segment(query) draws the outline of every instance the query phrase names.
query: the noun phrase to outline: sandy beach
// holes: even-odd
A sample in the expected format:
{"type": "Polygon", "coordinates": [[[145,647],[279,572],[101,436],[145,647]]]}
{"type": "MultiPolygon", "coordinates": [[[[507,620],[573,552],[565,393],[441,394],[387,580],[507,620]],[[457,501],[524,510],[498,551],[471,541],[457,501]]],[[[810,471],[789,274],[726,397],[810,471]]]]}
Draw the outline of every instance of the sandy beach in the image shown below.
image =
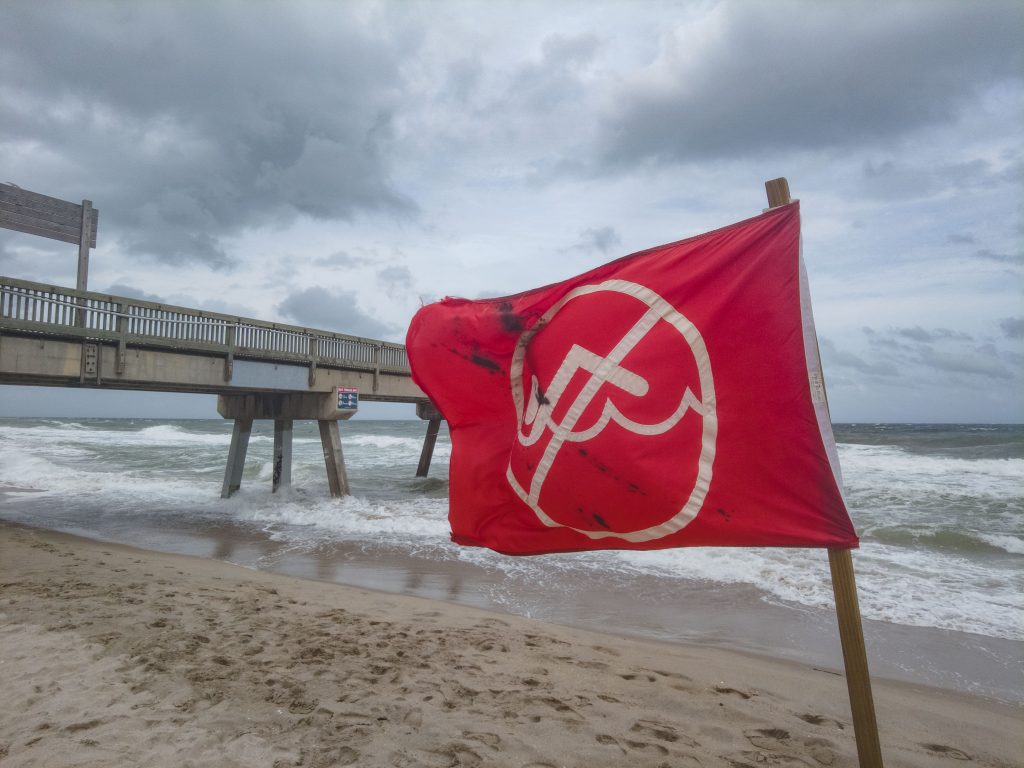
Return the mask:
{"type": "MultiPolygon", "coordinates": [[[[834,671],[729,652],[625,639],[432,601],[296,579],[189,556],[162,554],[3,523],[0,529],[0,762],[4,766],[338,766],[754,766],[856,766],[856,756],[844,679],[834,671]]],[[[953,692],[879,681],[874,687],[883,747],[888,766],[1020,765],[1022,708],[953,692]]]]}

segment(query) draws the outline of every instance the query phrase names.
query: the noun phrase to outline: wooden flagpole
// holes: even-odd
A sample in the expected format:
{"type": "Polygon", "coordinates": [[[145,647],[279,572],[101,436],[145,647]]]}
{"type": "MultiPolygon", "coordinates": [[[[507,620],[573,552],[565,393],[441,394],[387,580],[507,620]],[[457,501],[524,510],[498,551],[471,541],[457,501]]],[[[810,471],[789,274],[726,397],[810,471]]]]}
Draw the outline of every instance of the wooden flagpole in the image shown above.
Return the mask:
{"type": "MultiPolygon", "coordinates": [[[[877,725],[851,554],[850,549],[829,549],[828,553],[847,683],[860,768],[883,768],[877,725]]],[[[784,177],[764,182],[770,208],[788,204],[791,200],[788,182],[784,177]]]]}

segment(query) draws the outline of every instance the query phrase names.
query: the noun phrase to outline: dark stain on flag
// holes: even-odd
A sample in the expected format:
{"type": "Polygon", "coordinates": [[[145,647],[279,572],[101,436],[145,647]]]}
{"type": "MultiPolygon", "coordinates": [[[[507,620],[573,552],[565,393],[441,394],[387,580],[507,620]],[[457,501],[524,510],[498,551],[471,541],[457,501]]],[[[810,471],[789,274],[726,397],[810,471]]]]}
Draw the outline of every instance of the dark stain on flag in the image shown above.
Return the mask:
{"type": "Polygon", "coordinates": [[[718,508],[716,511],[719,515],[723,517],[727,520],[731,519],[731,514],[723,508],[718,508]]]}
{"type": "Polygon", "coordinates": [[[498,305],[499,319],[504,329],[511,333],[518,333],[525,329],[523,318],[513,312],[512,304],[509,302],[503,302],[498,305]]]}
{"type": "MultiPolygon", "coordinates": [[[[607,474],[609,473],[609,468],[599,461],[595,459],[590,459],[591,462],[596,469],[602,473],[607,474]]],[[[588,450],[578,446],[579,455],[585,458],[589,456],[588,450]]]]}
{"type": "MultiPolygon", "coordinates": [[[[629,492],[644,496],[649,495],[637,483],[628,481],[619,475],[611,471],[609,467],[603,463],[593,458],[590,458],[591,465],[600,472],[610,476],[613,480],[625,484],[629,492]]],[[[589,457],[589,452],[578,445],[576,449],[581,457],[585,458],[589,457]]]]}
{"type": "Polygon", "coordinates": [[[502,372],[501,366],[493,360],[477,352],[467,354],[455,348],[449,347],[449,351],[454,354],[467,360],[472,363],[485,369],[492,373],[502,372]]]}
{"type": "Polygon", "coordinates": [[[546,397],[543,391],[538,387],[536,394],[536,399],[539,405],[550,405],[550,401],[546,397]]]}
{"type": "Polygon", "coordinates": [[[610,529],[610,527],[606,521],[602,517],[596,513],[593,513],[592,515],[595,521],[601,526],[606,529],[610,529]]]}
{"type": "Polygon", "coordinates": [[[477,353],[475,353],[469,356],[470,362],[494,372],[499,372],[502,368],[494,361],[477,353]]]}

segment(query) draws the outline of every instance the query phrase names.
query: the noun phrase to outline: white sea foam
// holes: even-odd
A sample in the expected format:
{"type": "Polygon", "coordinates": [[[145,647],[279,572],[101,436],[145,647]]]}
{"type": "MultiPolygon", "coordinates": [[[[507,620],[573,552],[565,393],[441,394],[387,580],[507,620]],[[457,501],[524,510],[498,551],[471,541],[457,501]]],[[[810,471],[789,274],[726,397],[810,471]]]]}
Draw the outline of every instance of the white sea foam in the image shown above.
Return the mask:
{"type": "Polygon", "coordinates": [[[1024,538],[1010,535],[992,534],[979,534],[979,538],[992,546],[999,548],[1008,553],[1024,555],[1024,538]]]}
{"type": "MultiPolygon", "coordinates": [[[[62,445],[94,445],[106,448],[123,447],[165,447],[206,446],[227,447],[230,441],[230,434],[190,431],[177,426],[161,424],[134,429],[89,429],[78,424],[49,424],[26,427],[7,425],[0,426],[0,439],[7,439],[45,443],[57,449],[62,445]]],[[[273,438],[253,434],[249,442],[269,442],[273,438]]]]}
{"type": "Polygon", "coordinates": [[[189,432],[173,425],[156,425],[141,429],[136,432],[121,432],[117,433],[119,440],[127,444],[173,445],[177,446],[194,445],[213,445],[226,447],[230,441],[230,436],[226,434],[216,434],[189,432]]]}
{"type": "MultiPolygon", "coordinates": [[[[305,547],[340,540],[388,545],[481,564],[535,584],[556,583],[558,571],[569,569],[678,580],[754,585],[770,599],[792,605],[827,607],[833,604],[825,552],[818,550],[696,548],[647,552],[592,552],[571,557],[506,558],[482,549],[456,547],[450,543],[443,477],[451,446],[445,432],[439,437],[430,481],[415,481],[412,476],[422,445],[423,425],[367,426],[353,421],[342,426],[342,445],[357,495],[340,500],[328,498],[321,447],[314,428],[297,426],[294,441],[293,488],[270,494],[272,434],[252,435],[241,491],[229,500],[218,499],[229,436],[223,424],[83,424],[52,420],[27,426],[10,421],[0,423],[0,482],[43,492],[8,496],[0,511],[25,508],[38,517],[57,511],[87,528],[89,514],[137,521],[149,514],[179,514],[184,521],[209,517],[255,525],[279,540],[305,547]]],[[[842,444],[840,452],[853,518],[862,535],[862,547],[854,555],[864,616],[904,624],[946,628],[1008,638],[1023,638],[1024,578],[1014,556],[1024,554],[1022,459],[969,459],[911,452],[898,447],[842,444]]]]}
{"type": "Polygon", "coordinates": [[[390,543],[409,543],[408,539],[428,539],[440,543],[448,540],[447,499],[419,499],[415,501],[395,501],[379,502],[356,496],[350,496],[340,499],[311,499],[307,496],[297,497],[293,495],[271,500],[263,499],[249,499],[239,504],[236,513],[238,519],[295,526],[312,526],[321,530],[343,535],[346,540],[383,541],[390,543]]]}
{"type": "MultiPolygon", "coordinates": [[[[390,454],[399,454],[411,457],[418,457],[423,443],[423,437],[408,437],[387,435],[357,434],[343,434],[342,439],[344,447],[383,449],[390,454]]],[[[451,445],[446,441],[438,441],[435,445],[433,456],[436,460],[446,458],[450,455],[451,445]]]]}
{"type": "Polygon", "coordinates": [[[119,507],[137,507],[155,503],[180,506],[195,502],[210,500],[213,482],[199,483],[193,478],[154,470],[133,471],[117,465],[80,461],[84,453],[80,451],[69,451],[67,446],[53,448],[45,445],[29,446],[23,445],[17,450],[9,450],[4,441],[0,440],[0,448],[4,448],[0,469],[0,482],[32,489],[38,492],[35,496],[59,500],[61,506],[73,506],[76,502],[88,499],[119,507]]]}
{"type": "Polygon", "coordinates": [[[961,495],[974,498],[1020,499],[1024,477],[1024,459],[965,459],[945,456],[913,454],[900,447],[840,444],[839,449],[846,491],[895,492],[912,499],[914,492],[934,493],[939,492],[949,495],[961,495]]]}

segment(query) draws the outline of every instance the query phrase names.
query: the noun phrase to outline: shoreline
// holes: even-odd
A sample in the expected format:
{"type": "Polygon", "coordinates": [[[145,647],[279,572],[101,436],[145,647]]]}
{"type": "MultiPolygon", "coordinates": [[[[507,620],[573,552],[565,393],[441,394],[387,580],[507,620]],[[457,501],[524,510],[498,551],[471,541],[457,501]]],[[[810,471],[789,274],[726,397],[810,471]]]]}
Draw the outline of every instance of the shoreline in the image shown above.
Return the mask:
{"type": "MultiPolygon", "coordinates": [[[[751,585],[665,579],[640,573],[626,576],[573,568],[571,555],[557,572],[558,589],[545,580],[552,570],[538,562],[544,558],[517,559],[512,572],[482,551],[431,547],[422,551],[358,541],[322,540],[313,547],[296,546],[292,530],[284,542],[276,539],[271,526],[229,519],[215,521],[164,515],[154,522],[139,516],[127,528],[114,517],[114,527],[100,514],[84,516],[77,512],[71,520],[92,520],[88,528],[54,523],[70,534],[154,551],[207,557],[253,569],[325,583],[426,598],[630,638],[744,652],[767,658],[796,661],[840,671],[843,663],[834,610],[778,601],[751,585]]],[[[869,664],[873,678],[909,682],[969,693],[1013,704],[1024,703],[1021,680],[1024,643],[965,632],[863,619],[869,664]]],[[[801,550],[803,557],[820,559],[819,576],[828,585],[828,564],[823,550],[801,550]]],[[[15,488],[0,486],[0,498],[15,488]]],[[[23,517],[13,524],[33,524],[23,517]]]]}
{"type": "MultiPolygon", "coordinates": [[[[8,693],[0,704],[0,765],[141,765],[446,765],[569,766],[856,765],[845,680],[833,671],[722,649],[627,638],[419,598],[290,577],[204,558],[156,552],[0,521],[0,651],[8,693]]],[[[961,693],[907,683],[875,680],[875,696],[884,754],[889,766],[929,766],[953,757],[1000,768],[1015,765],[1024,747],[1018,728],[1022,707],[961,693]]]]}

